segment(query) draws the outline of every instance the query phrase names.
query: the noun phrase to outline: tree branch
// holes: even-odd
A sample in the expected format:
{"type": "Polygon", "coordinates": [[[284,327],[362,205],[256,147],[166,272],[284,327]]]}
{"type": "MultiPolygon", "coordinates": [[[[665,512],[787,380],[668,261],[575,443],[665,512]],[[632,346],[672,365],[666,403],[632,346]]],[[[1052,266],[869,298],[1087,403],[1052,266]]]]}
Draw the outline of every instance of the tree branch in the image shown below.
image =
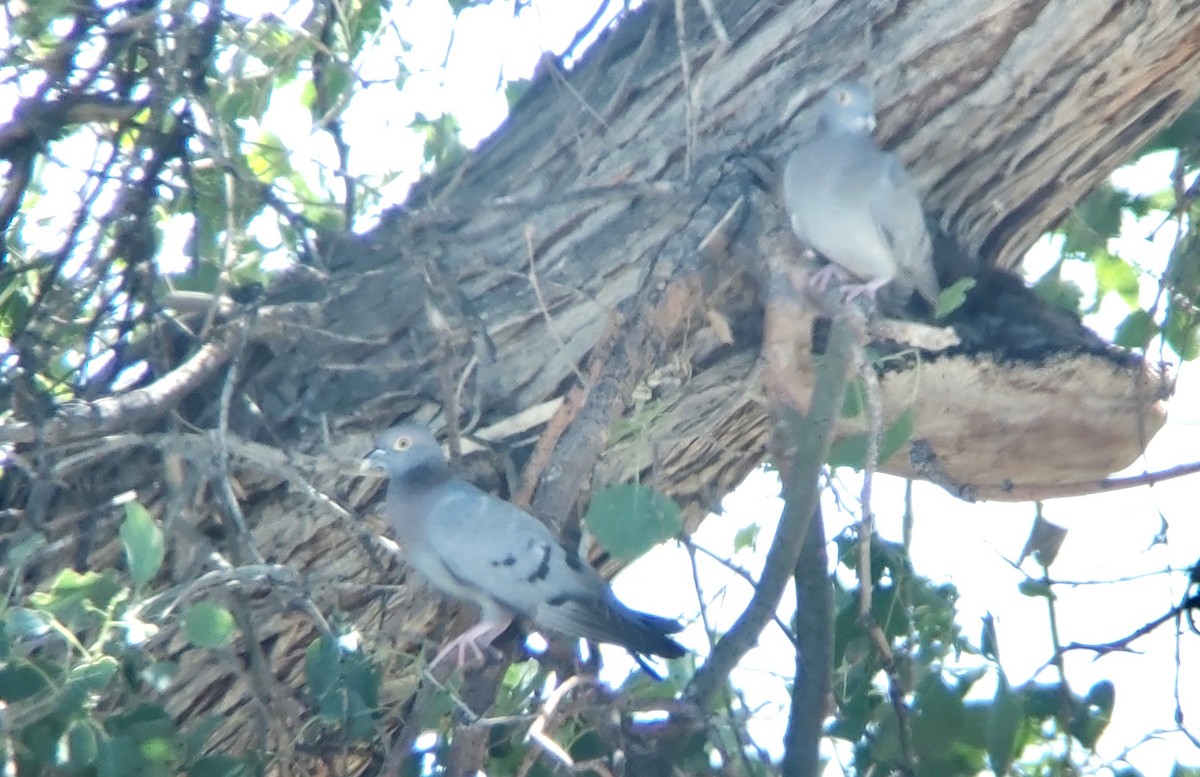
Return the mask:
{"type": "MultiPolygon", "coordinates": [[[[724,682],[733,668],[756,642],[760,633],[773,616],[788,580],[795,569],[818,502],[818,476],[826,460],[851,367],[855,341],[855,329],[848,320],[839,317],[833,321],[826,352],[816,366],[816,381],[808,414],[802,415],[788,403],[782,403],[777,411],[780,417],[776,429],[780,454],[785,504],[774,540],[765,560],[763,572],[750,603],[734,625],[716,645],[707,661],[696,673],[685,692],[685,697],[703,707],[724,682]]],[[[785,316],[790,307],[777,300],[776,312],[767,314],[777,318],[785,316]]]]}
{"type": "Polygon", "coordinates": [[[173,407],[228,360],[240,341],[246,322],[238,321],[226,326],[176,368],[148,386],[120,395],[91,402],[68,403],[58,415],[39,428],[33,423],[25,422],[0,425],[0,442],[29,443],[38,440],[51,444],[94,436],[105,436],[160,417],[173,407]]]}
{"type": "Polygon", "coordinates": [[[814,513],[793,577],[796,594],[796,611],[794,626],[797,641],[795,677],[792,690],[789,718],[784,740],[782,774],[815,775],[819,770],[819,745],[822,737],[824,720],[827,715],[832,673],[833,613],[832,587],[829,575],[824,526],[819,505],[814,513]]]}

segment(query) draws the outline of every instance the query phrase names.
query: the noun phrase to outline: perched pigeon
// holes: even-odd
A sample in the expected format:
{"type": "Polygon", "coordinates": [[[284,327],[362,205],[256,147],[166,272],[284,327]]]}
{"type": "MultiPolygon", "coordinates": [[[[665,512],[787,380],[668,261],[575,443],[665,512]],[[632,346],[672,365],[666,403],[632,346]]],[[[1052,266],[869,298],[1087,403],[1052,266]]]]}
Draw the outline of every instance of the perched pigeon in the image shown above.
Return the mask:
{"type": "MultiPolygon", "coordinates": [[[[872,97],[868,89],[858,82],[840,82],[831,87],[823,101],[817,133],[793,151],[786,163],[783,178],[783,196],[793,230],[803,243],[866,283],[851,289],[848,299],[864,294],[873,297],[880,288],[895,279],[906,297],[914,288],[931,304],[935,305],[940,291],[931,256],[931,245],[917,188],[895,156],[878,148],[872,136],[876,123],[872,97]]],[[[828,283],[829,269],[821,272],[821,279],[828,283]]]]}
{"type": "Polygon", "coordinates": [[[427,429],[403,424],[380,434],[363,465],[384,469],[390,478],[384,513],[410,564],[446,594],[478,604],[483,614],[480,622],[441,649],[431,667],[455,653],[459,668],[469,656],[474,663],[483,663],[483,650],[508,627],[515,615],[523,615],[538,625],[574,637],[621,645],[635,655],[649,654],[672,658],[682,656],[687,651],[667,635],[683,628],[674,620],[631,610],[618,601],[600,574],[563,547],[547,527],[525,511],[454,476],[437,441],[427,429]]]}

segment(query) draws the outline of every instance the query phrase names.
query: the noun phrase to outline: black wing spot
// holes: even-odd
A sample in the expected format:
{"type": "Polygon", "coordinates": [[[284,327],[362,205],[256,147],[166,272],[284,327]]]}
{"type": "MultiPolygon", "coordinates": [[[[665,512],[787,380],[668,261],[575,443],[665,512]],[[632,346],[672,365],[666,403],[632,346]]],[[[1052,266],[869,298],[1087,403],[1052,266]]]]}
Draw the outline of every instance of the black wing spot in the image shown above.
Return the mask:
{"type": "Polygon", "coordinates": [[[491,561],[491,565],[494,567],[511,567],[517,563],[517,558],[511,553],[500,559],[491,561]]]}
{"type": "Polygon", "coordinates": [[[581,559],[574,553],[568,552],[565,557],[568,567],[577,572],[582,572],[585,566],[581,559]]]}
{"type": "Polygon", "coordinates": [[[550,561],[552,550],[551,545],[547,544],[538,545],[535,541],[530,541],[530,548],[535,549],[540,548],[542,557],[538,566],[526,580],[531,583],[536,581],[545,580],[549,573],[550,569],[550,561]]]}

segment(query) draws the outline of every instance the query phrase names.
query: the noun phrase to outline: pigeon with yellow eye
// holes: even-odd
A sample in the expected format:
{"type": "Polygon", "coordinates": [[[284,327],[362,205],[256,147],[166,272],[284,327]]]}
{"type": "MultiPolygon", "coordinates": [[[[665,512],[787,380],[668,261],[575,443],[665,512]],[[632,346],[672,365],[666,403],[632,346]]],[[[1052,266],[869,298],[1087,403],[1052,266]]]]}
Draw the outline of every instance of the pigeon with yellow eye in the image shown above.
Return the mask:
{"type": "Polygon", "coordinates": [[[445,594],[477,604],[482,616],[479,623],[446,645],[431,663],[431,669],[453,655],[458,667],[485,662],[484,652],[517,616],[524,616],[537,625],[573,637],[620,645],[634,654],[673,658],[684,655],[686,650],[669,636],[683,627],[675,620],[632,610],[617,600],[600,574],[564,547],[546,526],[525,511],[454,476],[435,437],[426,428],[403,424],[381,434],[363,464],[384,470],[389,478],[384,513],[394,538],[400,543],[409,563],[445,594]]]}
{"type": "MultiPolygon", "coordinates": [[[[792,152],[786,161],[782,185],[783,197],[793,231],[801,242],[865,283],[848,287],[847,299],[865,295],[872,299],[881,287],[893,282],[906,297],[914,290],[935,307],[940,290],[932,259],[932,248],[917,187],[894,154],[880,150],[872,136],[876,123],[871,92],[859,82],[840,82],[832,86],[823,99],[817,132],[792,152]]],[[[831,269],[821,270],[817,280],[828,283],[831,269]]]]}

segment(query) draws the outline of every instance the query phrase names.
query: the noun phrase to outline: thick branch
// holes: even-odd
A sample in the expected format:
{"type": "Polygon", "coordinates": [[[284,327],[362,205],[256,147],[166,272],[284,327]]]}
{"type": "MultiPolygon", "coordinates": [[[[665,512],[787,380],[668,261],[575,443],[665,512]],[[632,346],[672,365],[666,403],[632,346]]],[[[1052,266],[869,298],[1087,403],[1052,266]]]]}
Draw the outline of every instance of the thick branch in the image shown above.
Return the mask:
{"type": "Polygon", "coordinates": [[[35,424],[26,422],[0,425],[0,442],[31,443],[37,439],[51,444],[89,437],[107,435],[126,430],[140,423],[156,419],[166,413],[227,361],[237,346],[246,324],[241,321],[232,323],[221,330],[178,367],[150,385],[119,395],[92,402],[71,403],[63,408],[62,412],[39,429],[35,424]]]}
{"type": "Polygon", "coordinates": [[[855,334],[848,322],[840,318],[833,321],[826,352],[817,365],[816,382],[808,415],[802,415],[791,407],[780,408],[781,418],[777,429],[782,439],[783,457],[787,466],[782,467],[785,504],[774,540],[765,560],[763,572],[750,603],[734,625],[715,646],[707,662],[699,668],[684,695],[702,707],[724,683],[730,671],[756,642],[761,631],[772,618],[787,583],[795,569],[818,502],[818,476],[827,458],[853,358],[855,334]]]}
{"type": "Polygon", "coordinates": [[[831,686],[832,668],[833,618],[832,586],[829,575],[824,526],[819,505],[813,516],[793,577],[797,603],[794,627],[797,642],[796,657],[796,672],[792,689],[789,719],[784,741],[783,774],[796,775],[816,775],[819,767],[819,749],[831,686]]]}

